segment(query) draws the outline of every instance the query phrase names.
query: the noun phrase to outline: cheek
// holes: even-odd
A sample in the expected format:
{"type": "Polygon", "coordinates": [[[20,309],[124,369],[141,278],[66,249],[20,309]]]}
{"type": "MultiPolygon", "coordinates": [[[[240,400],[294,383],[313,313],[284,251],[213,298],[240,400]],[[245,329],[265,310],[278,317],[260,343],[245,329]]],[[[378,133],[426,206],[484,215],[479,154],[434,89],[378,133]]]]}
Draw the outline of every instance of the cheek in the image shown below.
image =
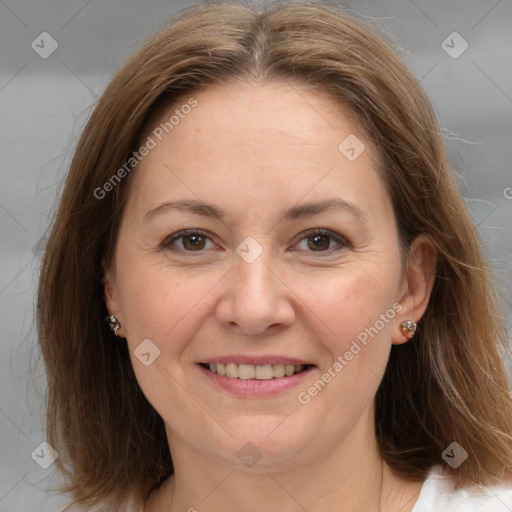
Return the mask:
{"type": "Polygon", "coordinates": [[[313,329],[327,356],[324,360],[320,372],[319,378],[312,386],[300,390],[299,400],[302,405],[314,402],[313,409],[323,411],[335,409],[344,411],[343,418],[332,418],[328,421],[344,429],[349,421],[355,420],[370,403],[374,397],[385,371],[391,347],[391,335],[394,317],[400,307],[396,302],[396,287],[400,268],[394,269],[390,264],[387,269],[383,266],[378,270],[373,266],[364,266],[326,278],[321,282],[316,282],[303,291],[304,297],[315,297],[308,301],[311,309],[310,320],[317,325],[313,329]]]}
{"type": "Polygon", "coordinates": [[[314,332],[326,355],[317,378],[298,390],[297,397],[299,408],[305,416],[321,418],[326,442],[346,433],[362,416],[372,403],[385,371],[391,347],[391,331],[396,310],[394,281],[384,273],[376,280],[376,274],[361,271],[345,273],[311,286],[303,292],[316,300],[310,300],[310,326],[315,322],[314,332]]]}
{"type": "Polygon", "coordinates": [[[325,338],[331,346],[332,350],[338,354],[342,351],[347,350],[353,340],[364,342],[365,337],[381,337],[390,336],[392,320],[396,312],[396,284],[393,273],[377,272],[360,269],[356,271],[345,271],[315,283],[310,286],[307,292],[303,292],[305,297],[315,297],[308,301],[312,310],[324,325],[325,338]]]}
{"type": "Polygon", "coordinates": [[[121,263],[119,275],[125,278],[120,280],[120,299],[128,343],[132,352],[142,340],[149,339],[157,345],[163,355],[178,355],[187,345],[201,327],[201,323],[197,318],[206,316],[208,308],[213,308],[211,301],[214,294],[215,287],[223,277],[223,271],[219,269],[213,272],[200,272],[190,269],[183,271],[172,269],[164,262],[152,263],[140,259],[138,263],[135,259],[123,269],[121,263]]]}
{"type": "MultiPolygon", "coordinates": [[[[123,312],[123,324],[132,350],[144,339],[150,338],[163,350],[173,352],[181,350],[202,327],[208,316],[214,314],[215,306],[222,298],[219,294],[229,280],[229,267],[209,270],[190,269],[182,270],[171,269],[162,262],[149,264],[143,260],[125,258],[119,265],[121,307],[123,312]],[[223,283],[224,275],[227,281],[223,283]]],[[[293,292],[288,298],[295,310],[297,326],[304,321],[304,328],[326,345],[329,351],[338,355],[348,350],[352,341],[356,339],[373,338],[387,334],[391,328],[390,316],[396,291],[393,271],[368,263],[364,265],[354,265],[325,272],[284,271],[281,276],[293,292]]]]}

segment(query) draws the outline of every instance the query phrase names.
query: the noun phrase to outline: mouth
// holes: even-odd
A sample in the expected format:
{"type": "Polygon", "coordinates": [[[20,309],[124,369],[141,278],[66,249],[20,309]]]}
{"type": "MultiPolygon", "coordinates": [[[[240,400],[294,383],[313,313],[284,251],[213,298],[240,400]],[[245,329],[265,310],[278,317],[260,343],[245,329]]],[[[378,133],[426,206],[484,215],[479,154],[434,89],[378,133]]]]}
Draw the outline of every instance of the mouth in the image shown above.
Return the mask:
{"type": "Polygon", "coordinates": [[[306,364],[267,364],[263,365],[241,364],[232,362],[228,363],[200,363],[200,366],[217,375],[233,379],[250,380],[267,380],[285,378],[300,374],[314,365],[306,364]]]}
{"type": "Polygon", "coordinates": [[[295,359],[263,356],[259,357],[229,356],[216,359],[212,359],[198,363],[198,368],[210,383],[214,384],[217,389],[229,392],[230,394],[245,398],[251,397],[258,398],[278,396],[285,392],[294,388],[304,381],[313,372],[317,369],[316,365],[295,359]]]}

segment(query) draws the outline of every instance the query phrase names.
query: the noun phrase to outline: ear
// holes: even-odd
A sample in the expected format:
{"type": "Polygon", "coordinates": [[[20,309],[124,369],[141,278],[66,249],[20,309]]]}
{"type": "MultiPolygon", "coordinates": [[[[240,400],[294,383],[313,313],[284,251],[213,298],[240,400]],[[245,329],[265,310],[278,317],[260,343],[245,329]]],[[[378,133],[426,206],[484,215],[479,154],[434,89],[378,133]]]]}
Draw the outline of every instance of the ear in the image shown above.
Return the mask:
{"type": "Polygon", "coordinates": [[[115,269],[106,266],[105,260],[102,261],[104,290],[104,298],[108,313],[115,316],[119,322],[121,326],[117,332],[118,336],[123,337],[123,318],[118,297],[115,275],[115,269]]]}
{"type": "Polygon", "coordinates": [[[399,294],[399,303],[402,307],[395,317],[394,320],[392,339],[393,344],[401,344],[407,342],[409,338],[404,335],[400,329],[400,324],[404,321],[411,320],[417,323],[419,322],[426,310],[434,284],[437,265],[437,256],[435,247],[430,238],[425,235],[418,235],[411,244],[407,266],[404,272],[399,294]]]}

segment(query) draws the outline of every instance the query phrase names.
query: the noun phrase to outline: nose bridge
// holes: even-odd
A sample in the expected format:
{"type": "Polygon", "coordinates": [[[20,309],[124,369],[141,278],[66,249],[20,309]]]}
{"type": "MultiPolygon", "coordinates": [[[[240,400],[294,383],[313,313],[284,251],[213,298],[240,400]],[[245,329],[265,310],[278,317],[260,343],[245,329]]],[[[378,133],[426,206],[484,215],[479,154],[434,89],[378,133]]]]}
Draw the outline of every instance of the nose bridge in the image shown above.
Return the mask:
{"type": "Polygon", "coordinates": [[[271,265],[270,251],[267,250],[252,261],[246,261],[243,257],[237,258],[233,269],[235,274],[237,289],[256,299],[260,296],[269,298],[273,293],[272,289],[276,283],[270,282],[275,278],[269,268],[271,265]]]}
{"type": "Polygon", "coordinates": [[[236,249],[237,255],[234,265],[234,290],[237,310],[241,312],[250,308],[261,315],[268,315],[272,307],[272,302],[275,302],[278,293],[276,279],[270,270],[272,263],[272,256],[270,247],[262,241],[261,244],[251,237],[247,237],[236,249]]]}
{"type": "Polygon", "coordinates": [[[249,240],[245,246],[243,242],[237,249],[237,253],[230,276],[229,285],[218,312],[219,320],[232,326],[236,324],[241,329],[246,332],[255,334],[264,331],[267,327],[277,324],[286,324],[293,320],[293,307],[286,295],[286,287],[271,269],[276,264],[273,264],[271,250],[249,240]]]}

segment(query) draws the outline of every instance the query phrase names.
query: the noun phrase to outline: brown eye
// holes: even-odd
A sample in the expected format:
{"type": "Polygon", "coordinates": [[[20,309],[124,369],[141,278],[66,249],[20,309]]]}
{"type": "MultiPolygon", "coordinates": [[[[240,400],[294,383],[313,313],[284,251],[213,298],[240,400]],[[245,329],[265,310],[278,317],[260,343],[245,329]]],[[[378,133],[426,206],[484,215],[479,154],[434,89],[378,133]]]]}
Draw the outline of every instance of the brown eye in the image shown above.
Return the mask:
{"type": "Polygon", "coordinates": [[[312,253],[313,252],[326,254],[330,254],[338,252],[346,248],[350,247],[350,245],[345,238],[331,231],[323,229],[315,229],[305,233],[303,237],[297,245],[301,251],[312,253]]]}
{"type": "Polygon", "coordinates": [[[180,231],[167,238],[162,244],[163,248],[176,252],[203,252],[203,250],[208,248],[207,246],[208,242],[213,243],[207,235],[199,231],[180,231]]]}
{"type": "Polygon", "coordinates": [[[182,243],[183,247],[187,250],[200,250],[204,248],[205,244],[205,237],[200,235],[194,234],[190,235],[181,237],[183,241],[182,243]]]}
{"type": "Polygon", "coordinates": [[[308,247],[314,251],[320,250],[321,251],[329,249],[330,244],[330,240],[329,236],[325,235],[316,235],[308,237],[308,247]]]}

